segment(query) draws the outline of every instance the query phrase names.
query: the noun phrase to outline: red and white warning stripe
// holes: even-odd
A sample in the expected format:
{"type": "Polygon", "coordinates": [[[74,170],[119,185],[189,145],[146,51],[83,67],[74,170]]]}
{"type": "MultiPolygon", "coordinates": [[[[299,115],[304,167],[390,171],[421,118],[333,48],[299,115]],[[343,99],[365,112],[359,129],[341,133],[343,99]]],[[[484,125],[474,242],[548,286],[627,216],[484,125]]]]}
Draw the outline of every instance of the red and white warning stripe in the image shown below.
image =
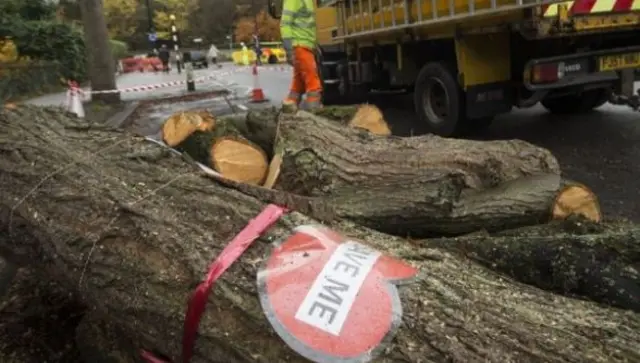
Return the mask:
{"type": "Polygon", "coordinates": [[[624,12],[636,11],[640,10],[640,0],[575,0],[558,3],[542,5],[543,15],[545,17],[557,16],[559,4],[567,6],[570,15],[581,15],[613,12],[617,13],[624,12]]]}

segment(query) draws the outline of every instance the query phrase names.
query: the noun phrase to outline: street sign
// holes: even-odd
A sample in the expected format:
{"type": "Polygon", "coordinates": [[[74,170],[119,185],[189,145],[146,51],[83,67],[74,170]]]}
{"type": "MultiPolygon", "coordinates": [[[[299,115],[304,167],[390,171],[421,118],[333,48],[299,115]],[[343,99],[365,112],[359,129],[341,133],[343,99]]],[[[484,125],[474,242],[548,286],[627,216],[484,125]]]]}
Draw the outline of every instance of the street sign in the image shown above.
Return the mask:
{"type": "Polygon", "coordinates": [[[148,33],[148,40],[151,42],[155,42],[157,39],[157,34],[155,33],[148,33]]]}
{"type": "Polygon", "coordinates": [[[313,225],[298,226],[285,240],[275,245],[258,275],[258,288],[264,313],[278,335],[295,351],[310,360],[319,363],[360,363],[372,361],[391,339],[402,320],[402,307],[396,284],[412,279],[419,272],[408,264],[385,255],[359,242],[349,239],[326,227],[313,225]]]}

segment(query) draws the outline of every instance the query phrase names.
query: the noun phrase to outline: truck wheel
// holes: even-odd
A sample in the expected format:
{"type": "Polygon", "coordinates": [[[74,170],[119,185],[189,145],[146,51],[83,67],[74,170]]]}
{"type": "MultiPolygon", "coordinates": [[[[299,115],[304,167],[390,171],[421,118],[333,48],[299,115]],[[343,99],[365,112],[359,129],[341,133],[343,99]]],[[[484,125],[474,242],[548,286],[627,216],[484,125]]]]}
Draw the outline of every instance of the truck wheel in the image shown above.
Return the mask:
{"type": "Polygon", "coordinates": [[[463,93],[456,80],[455,71],[449,66],[443,63],[433,62],[425,65],[419,73],[415,84],[414,99],[414,104],[418,118],[427,126],[429,132],[435,134],[446,137],[454,135],[458,133],[465,122],[463,103],[463,93]]]}
{"type": "Polygon", "coordinates": [[[603,105],[607,102],[610,92],[610,90],[606,88],[596,89],[581,92],[583,93],[569,95],[555,98],[551,98],[542,100],[541,103],[549,112],[557,114],[575,114],[588,112],[603,105]]]}
{"type": "Polygon", "coordinates": [[[268,58],[268,63],[270,64],[274,64],[278,63],[278,59],[277,56],[272,54],[268,58]]]}

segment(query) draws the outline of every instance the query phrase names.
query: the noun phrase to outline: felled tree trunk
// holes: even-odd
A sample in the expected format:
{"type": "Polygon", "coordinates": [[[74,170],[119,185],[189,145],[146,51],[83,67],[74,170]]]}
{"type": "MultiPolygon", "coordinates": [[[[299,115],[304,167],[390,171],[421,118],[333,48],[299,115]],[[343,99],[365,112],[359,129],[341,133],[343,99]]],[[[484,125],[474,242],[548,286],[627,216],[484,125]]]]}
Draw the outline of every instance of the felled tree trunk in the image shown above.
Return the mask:
{"type": "MultiPolygon", "coordinates": [[[[376,136],[306,112],[300,112],[294,115],[276,114],[273,109],[249,113],[246,120],[247,137],[267,148],[277,149],[273,159],[282,159],[275,188],[304,196],[319,197],[335,205],[336,215],[384,232],[401,235],[424,236],[444,234],[454,235],[468,233],[479,229],[498,230],[547,222],[555,217],[563,217],[572,213],[580,213],[596,221],[601,218],[597,199],[586,186],[561,180],[557,160],[547,150],[523,141],[474,141],[443,138],[431,135],[407,138],[376,136]],[[567,198],[567,186],[572,184],[571,191],[580,190],[576,197],[567,198]],[[276,140],[277,146],[269,145],[268,140],[276,140]]],[[[338,111],[330,109],[327,116],[339,119],[338,111]]]]}
{"type": "MultiPolygon", "coordinates": [[[[111,346],[100,339],[115,335],[122,341],[112,344],[126,350],[113,355],[124,361],[135,359],[138,347],[158,351],[177,361],[180,353],[180,337],[187,298],[211,261],[240,229],[264,207],[264,202],[206,178],[193,166],[162,147],[117,131],[90,129],[53,110],[21,107],[14,111],[0,111],[0,152],[0,251],[21,263],[37,263],[39,268],[79,292],[93,312],[92,319],[109,323],[107,328],[84,324],[84,338],[95,331],[97,347],[111,346]]],[[[631,362],[640,360],[640,315],[556,295],[515,282],[452,252],[420,242],[416,244],[338,220],[330,226],[387,254],[406,259],[421,272],[414,283],[399,288],[404,318],[393,340],[380,352],[377,362],[631,362]]],[[[196,362],[306,362],[280,340],[263,314],[256,287],[257,267],[271,251],[272,243],[299,225],[317,222],[311,217],[293,211],[262,236],[220,279],[213,292],[199,330],[196,362]]],[[[618,234],[598,231],[572,237],[566,248],[578,249],[598,238],[613,248],[624,238],[640,238],[638,226],[628,226],[618,234]]],[[[566,264],[576,263],[567,254],[566,264]]],[[[466,246],[473,252],[475,242],[466,246]]]]}

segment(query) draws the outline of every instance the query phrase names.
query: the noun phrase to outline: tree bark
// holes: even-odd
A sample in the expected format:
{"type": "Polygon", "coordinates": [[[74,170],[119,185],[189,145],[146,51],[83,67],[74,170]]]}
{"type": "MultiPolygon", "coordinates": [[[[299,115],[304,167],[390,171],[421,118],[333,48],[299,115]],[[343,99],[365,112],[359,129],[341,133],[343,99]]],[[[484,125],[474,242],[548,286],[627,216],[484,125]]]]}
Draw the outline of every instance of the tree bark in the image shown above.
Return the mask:
{"type": "MultiPolygon", "coordinates": [[[[88,61],[89,75],[92,91],[116,90],[115,71],[115,66],[113,61],[113,57],[109,42],[109,38],[104,14],[102,0],[79,0],[84,30],[84,34],[88,56],[88,61]]],[[[120,102],[120,93],[104,93],[102,94],[92,94],[92,100],[111,103],[120,102]]]]}
{"type": "MultiPolygon", "coordinates": [[[[124,350],[116,355],[134,361],[138,347],[158,351],[178,361],[185,304],[192,288],[200,281],[209,263],[235,234],[265,206],[262,201],[215,182],[166,149],[120,131],[90,127],[53,110],[23,107],[0,112],[0,253],[16,262],[38,264],[39,268],[81,294],[93,313],[90,318],[107,323],[104,327],[83,324],[86,333],[106,331],[101,338],[116,335],[128,344],[112,343],[124,350]]],[[[413,243],[342,221],[336,221],[329,226],[390,255],[407,260],[422,272],[414,283],[399,288],[404,312],[403,323],[376,362],[427,362],[632,362],[640,360],[640,314],[552,294],[508,279],[446,248],[446,240],[413,243]]],[[[272,242],[302,224],[317,223],[313,218],[293,211],[268,231],[223,275],[214,289],[199,330],[195,362],[306,362],[292,351],[276,335],[263,314],[256,290],[256,275],[259,264],[270,251],[272,242]]],[[[578,249],[599,239],[615,250],[623,238],[629,241],[640,238],[639,228],[633,224],[608,235],[594,229],[585,233],[563,232],[567,248],[578,249]]],[[[495,240],[502,248],[509,249],[513,239],[495,240]]],[[[471,242],[464,245],[472,251],[480,243],[470,235],[471,242]]],[[[562,260],[568,265],[578,263],[570,253],[562,260]]],[[[528,246],[535,246],[540,233],[533,233],[528,246]]],[[[109,346],[96,336],[96,345],[109,346]]]]}

